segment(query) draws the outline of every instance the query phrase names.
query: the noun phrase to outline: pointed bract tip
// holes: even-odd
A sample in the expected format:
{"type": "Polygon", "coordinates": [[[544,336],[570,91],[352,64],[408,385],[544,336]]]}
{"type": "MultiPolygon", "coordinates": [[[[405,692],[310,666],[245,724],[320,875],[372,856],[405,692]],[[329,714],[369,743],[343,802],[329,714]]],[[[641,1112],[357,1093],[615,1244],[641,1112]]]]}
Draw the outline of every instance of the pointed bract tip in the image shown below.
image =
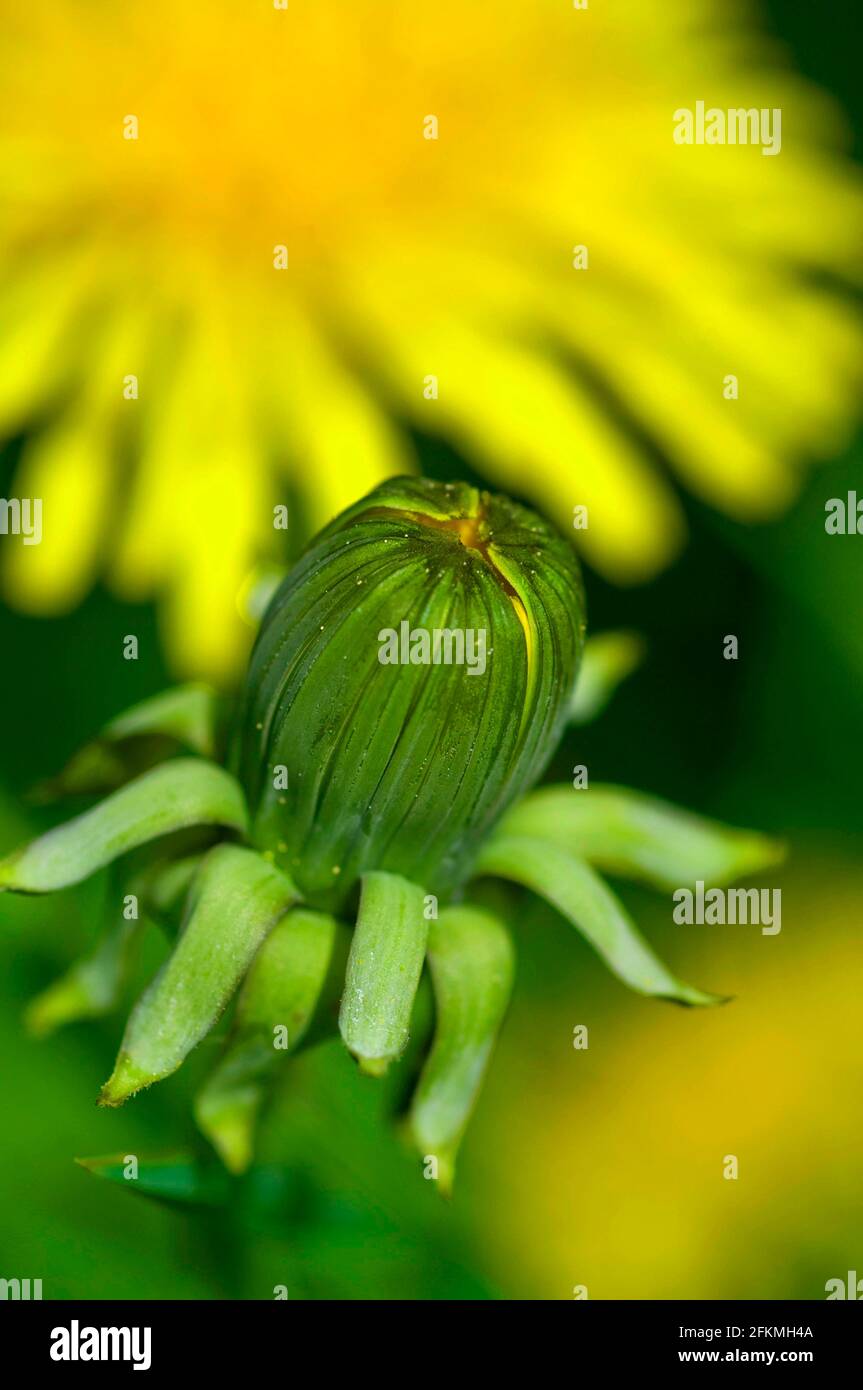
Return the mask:
{"type": "Polygon", "coordinates": [[[735,996],[710,993],[691,988],[676,995],[656,995],[659,999],[688,1008],[715,1008],[734,1001],[735,996]]]}
{"type": "Polygon", "coordinates": [[[197,1124],[214,1148],[225,1167],[233,1176],[239,1177],[248,1171],[253,1161],[254,1125],[254,1115],[244,1106],[241,1112],[233,1114],[225,1112],[217,1116],[209,1116],[199,1109],[196,1113],[197,1124]]]}
{"type": "Polygon", "coordinates": [[[415,1116],[409,1115],[399,1123],[398,1128],[402,1140],[420,1156],[424,1177],[435,1187],[439,1196],[448,1200],[452,1197],[455,1176],[458,1141],[454,1144],[442,1141],[436,1144],[422,1125],[418,1125],[415,1116]],[[432,1162],[434,1167],[428,1168],[432,1162]]]}
{"type": "Polygon", "coordinates": [[[450,1151],[443,1151],[439,1149],[435,1156],[437,1161],[437,1172],[436,1185],[438,1193],[442,1198],[448,1200],[452,1199],[455,1175],[455,1153],[450,1151]]]}
{"type": "MultiPolygon", "coordinates": [[[[762,835],[753,835],[748,838],[746,846],[747,852],[747,863],[745,872],[757,873],[779,865],[785,861],[788,853],[788,847],[785,841],[762,835]]],[[[743,870],[739,876],[744,876],[743,870]]]]}
{"type": "Polygon", "coordinates": [[[46,1038],[60,1026],[63,1020],[55,1017],[50,1007],[41,996],[29,1004],[23,1013],[22,1020],[25,1031],[32,1039],[41,1040],[46,1038]]]}
{"type": "Polygon", "coordinates": [[[88,1172],[93,1173],[98,1172],[98,1169],[105,1164],[106,1160],[102,1158],[78,1157],[73,1157],[73,1163],[88,1172]]]}
{"type": "Polygon", "coordinates": [[[377,1078],[382,1077],[387,1072],[391,1059],[387,1058],[372,1058],[360,1056],[357,1059],[360,1071],[365,1075],[377,1078]]]}
{"type": "Polygon", "coordinates": [[[138,1066],[127,1053],[120,1052],[114,1071],[109,1079],[102,1088],[98,1100],[99,1105],[105,1107],[118,1107],[135,1094],[159,1079],[138,1066]]]}
{"type": "Polygon", "coordinates": [[[226,1141],[219,1143],[214,1140],[214,1145],[225,1167],[233,1177],[242,1177],[252,1167],[253,1157],[252,1145],[249,1139],[245,1139],[242,1143],[226,1141]]]}
{"type": "Polygon", "coordinates": [[[10,891],[28,892],[27,888],[16,882],[17,874],[23,853],[27,846],[23,846],[1,857],[0,858],[0,892],[10,891]]]}

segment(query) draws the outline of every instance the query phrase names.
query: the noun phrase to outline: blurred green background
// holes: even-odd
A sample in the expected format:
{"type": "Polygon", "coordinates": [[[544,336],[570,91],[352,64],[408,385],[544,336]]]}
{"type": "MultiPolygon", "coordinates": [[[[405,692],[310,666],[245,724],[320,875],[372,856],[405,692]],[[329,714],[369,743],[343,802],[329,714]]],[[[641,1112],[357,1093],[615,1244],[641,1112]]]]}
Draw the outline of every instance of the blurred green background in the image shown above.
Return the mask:
{"type": "MultiPolygon", "coordinates": [[[[73,1163],[74,1156],[196,1150],[188,1102],[203,1059],[116,1114],[94,1106],[121,1034],[124,1014],[35,1042],[22,1029],[21,1010],[97,934],[100,881],[43,901],[0,898],[0,1115],[0,1276],[41,1278],[49,1298],[268,1298],[283,1284],[293,1297],[372,1299],[571,1298],[574,1285],[586,1285],[591,1298],[822,1298],[826,1281],[862,1267],[863,1229],[858,1180],[863,1138],[860,1047],[863,740],[861,736],[863,537],[825,535],[824,501],[863,484],[863,443],[813,476],[789,516],[758,529],[741,527],[686,499],[691,542],[675,566],[643,589],[622,592],[588,573],[591,629],[634,628],[648,640],[648,659],[592,727],[571,731],[555,765],[558,777],[584,762],[592,780],[627,783],[728,821],[777,833],[790,844],[787,867],[769,882],[783,888],[783,932],[770,938],[749,926],[675,928],[667,900],[621,885],[621,894],[663,956],[688,980],[736,996],[730,1006],[701,1016],[627,995],[561,920],[525,899],[515,917],[519,970],[514,1003],[463,1151],[453,1200],[444,1203],[396,1132],[404,1073],[382,1088],[362,1080],[338,1043],[326,1044],[291,1063],[266,1127],[262,1155],[271,1189],[263,1209],[238,1189],[227,1209],[173,1209],[98,1180],[73,1163]],[[576,1024],[589,1025],[589,1050],[571,1047],[576,1024]],[[723,636],[739,638],[739,661],[723,660],[723,636]],[[739,1180],[722,1178],[727,1153],[739,1158],[739,1180]]],[[[0,850],[51,822],[25,803],[27,788],[54,771],[112,714],[170,683],[150,606],[127,607],[98,589],[71,615],[55,621],[0,614],[3,737],[0,743],[0,850]],[[141,638],[138,662],[117,659],[126,632],[141,638]]],[[[790,44],[796,66],[836,93],[855,123],[859,153],[863,111],[844,7],[773,2],[769,26],[790,44]]],[[[455,454],[420,438],[422,466],[437,477],[470,476],[455,454]]],[[[10,446],[0,464],[0,494],[8,496],[18,446],[10,446]]],[[[160,956],[155,932],[138,970],[138,988],[160,956]]]]}

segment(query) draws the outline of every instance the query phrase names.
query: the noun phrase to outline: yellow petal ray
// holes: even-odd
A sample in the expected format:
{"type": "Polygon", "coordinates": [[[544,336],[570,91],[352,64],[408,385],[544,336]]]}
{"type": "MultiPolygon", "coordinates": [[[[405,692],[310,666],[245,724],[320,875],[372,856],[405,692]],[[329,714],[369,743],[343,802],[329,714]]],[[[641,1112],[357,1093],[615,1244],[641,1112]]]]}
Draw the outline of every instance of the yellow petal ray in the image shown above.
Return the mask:
{"type": "Polygon", "coordinates": [[[74,607],[87,592],[97,571],[113,491],[109,442],[102,422],[87,412],[63,417],[57,425],[33,438],[26,447],[15,480],[16,495],[42,500],[42,535],[40,543],[26,546],[21,539],[3,538],[4,589],[12,604],[34,614],[62,612],[74,607]]]}
{"type": "Polygon", "coordinates": [[[175,478],[175,500],[180,520],[173,533],[173,564],[166,595],[165,626],[166,643],[175,669],[182,674],[202,674],[219,684],[228,682],[247,654],[251,635],[236,605],[244,581],[259,555],[262,521],[269,509],[268,485],[247,439],[214,434],[210,448],[175,478]]]}
{"type": "Polygon", "coordinates": [[[137,489],[117,556],[113,579],[124,593],[144,597],[158,591],[165,595],[165,637],[174,666],[181,674],[201,674],[220,683],[228,680],[248,648],[249,630],[237,609],[237,599],[249,572],[274,541],[272,504],[276,500],[268,469],[262,465],[257,428],[251,417],[247,382],[230,339],[230,321],[217,294],[204,275],[194,292],[203,296],[172,370],[155,373],[150,387],[154,407],[145,418],[137,489]]]}
{"type": "Polygon", "coordinates": [[[92,247],[69,254],[59,242],[53,257],[43,256],[22,266],[14,262],[6,267],[6,281],[0,291],[0,434],[8,435],[30,422],[45,401],[56,395],[75,372],[76,362],[73,329],[91,299],[96,262],[92,247]]]}
{"type": "MultiPolygon", "coordinates": [[[[627,581],[651,573],[674,554],[683,532],[673,481],[654,459],[653,442],[690,489],[742,519],[758,518],[789,501],[805,462],[832,454],[859,418],[861,334],[856,310],[817,281],[863,280],[863,188],[836,104],[786,69],[787,59],[757,33],[746,5],[712,0],[619,0],[578,13],[564,0],[499,7],[491,26],[484,8],[443,0],[429,10],[391,0],[335,0],[286,12],[216,0],[125,6],[48,0],[9,12],[0,84],[0,441],[23,429],[67,431],[45,437],[43,476],[75,476],[89,419],[97,475],[77,488],[82,500],[114,480],[123,508],[104,545],[104,570],[122,597],[165,601],[170,640],[182,663],[224,672],[242,640],[233,631],[233,591],[248,566],[284,553],[269,508],[299,495],[299,524],[317,525],[386,476],[415,466],[397,412],[455,445],[490,483],[525,495],[572,532],[572,506],[587,504],[591,525],[576,538],[607,575],[627,581]],[[673,141],[674,110],[700,96],[717,107],[782,107],[782,156],[765,158],[757,147],[682,148],[673,141]],[[589,246],[590,270],[573,270],[572,246],[589,246]],[[139,375],[140,400],[121,399],[125,375],[139,375]],[[723,377],[738,376],[740,400],[722,400],[723,377]],[[123,139],[127,111],[141,120],[138,140],[123,139]],[[440,399],[423,399],[423,378],[439,377],[440,399]],[[424,139],[428,112],[440,118],[439,140],[424,139]],[[277,273],[272,252],[284,243],[290,267],[277,273]]],[[[13,569],[29,568],[34,603],[82,593],[93,572],[93,533],[84,528],[33,558],[16,552],[13,569]]]]}
{"type": "MultiPolygon", "coordinates": [[[[841,306],[834,318],[832,305],[817,300],[797,306],[805,320],[808,361],[794,364],[807,375],[811,397],[790,421],[785,398],[776,393],[774,406],[766,408],[758,364],[751,364],[747,353],[738,365],[741,398],[729,401],[723,397],[724,369],[729,366],[692,333],[690,360],[685,357],[686,326],[668,326],[658,312],[652,324],[627,333],[624,328],[626,309],[617,296],[607,296],[605,317],[608,334],[590,332],[594,317],[579,312],[572,297],[545,311],[563,339],[594,358],[623,402],[645,426],[693,491],[743,519],[771,516],[794,497],[801,476],[796,461],[805,445],[814,455],[837,447],[852,418],[851,368],[856,354],[859,374],[861,338],[858,324],[850,320],[845,344],[830,335],[830,325],[842,325],[841,306]],[[812,377],[820,385],[821,399],[812,398],[812,377]]],[[[784,331],[794,343],[801,340],[784,322],[791,296],[783,297],[772,320],[777,336],[773,354],[783,352],[784,331]]]]}
{"type": "Polygon", "coordinates": [[[301,485],[305,497],[308,525],[315,530],[386,478],[415,471],[415,459],[404,432],[397,429],[370,393],[339,360],[307,319],[288,311],[270,341],[269,359],[273,368],[272,395],[276,417],[276,437],[282,437],[289,475],[301,485]]]}
{"type": "Polygon", "coordinates": [[[161,362],[151,353],[144,360],[149,366],[140,383],[139,401],[126,403],[136,424],[137,459],[125,511],[110,564],[111,581],[121,596],[133,602],[149,598],[170,576],[175,553],[182,544],[182,516],[178,501],[184,473],[190,466],[199,466],[220,434],[220,412],[225,411],[231,399],[231,383],[226,379],[223,367],[217,369],[208,337],[209,316],[198,321],[189,315],[161,362]]]}
{"type": "MultiPolygon", "coordinates": [[[[847,380],[821,367],[810,336],[800,334],[802,315],[815,313],[816,296],[779,279],[767,268],[742,268],[728,258],[695,253],[679,232],[660,237],[644,230],[637,248],[616,235],[613,251],[617,269],[629,270],[647,290],[657,277],[656,257],[674,255],[676,273],[662,282],[661,295],[654,289],[652,311],[649,298],[641,308],[645,318],[660,333],[664,322],[679,324],[674,359],[686,361],[690,354],[709,357],[714,381],[730,372],[749,382],[747,402],[756,427],[807,439],[807,419],[822,419],[853,403],[847,380]],[[790,331],[776,316],[788,316],[796,331],[790,331]],[[789,398],[795,403],[793,413],[788,410],[789,398]]],[[[826,316],[837,331],[822,346],[847,358],[853,338],[840,312],[826,316]]]]}
{"type": "MultiPolygon", "coordinates": [[[[423,430],[449,435],[501,487],[533,500],[575,538],[594,564],[628,582],[643,578],[668,562],[682,542],[683,522],[674,494],[576,377],[543,358],[538,351],[477,332],[456,323],[417,326],[407,342],[386,338],[378,343],[381,370],[387,372],[406,409],[423,430]],[[588,528],[573,532],[573,509],[581,504],[588,507],[588,528]],[[437,376],[439,398],[424,399],[424,380],[437,376]]],[[[381,330],[382,311],[374,330],[381,330]]]]}

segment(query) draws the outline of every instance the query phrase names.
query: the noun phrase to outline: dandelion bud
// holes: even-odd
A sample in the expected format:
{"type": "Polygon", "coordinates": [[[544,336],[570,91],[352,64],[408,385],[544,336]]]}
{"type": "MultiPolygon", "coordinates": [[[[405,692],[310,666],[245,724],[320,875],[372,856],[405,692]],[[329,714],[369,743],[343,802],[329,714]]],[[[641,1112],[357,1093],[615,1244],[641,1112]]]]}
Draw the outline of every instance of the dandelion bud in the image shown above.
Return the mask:
{"type": "Polygon", "coordinates": [[[314,540],[269,605],[251,662],[238,741],[237,768],[249,798],[253,843],[289,872],[309,904],[338,911],[361,875],[378,870],[398,874],[445,898],[465,879],[483,839],[512,801],[539,778],[563,730],[578,668],[584,635],[584,600],[578,564],[570,546],[536,514],[510,500],[461,484],[445,485],[415,478],[386,482],[339,517],[314,540]]]}

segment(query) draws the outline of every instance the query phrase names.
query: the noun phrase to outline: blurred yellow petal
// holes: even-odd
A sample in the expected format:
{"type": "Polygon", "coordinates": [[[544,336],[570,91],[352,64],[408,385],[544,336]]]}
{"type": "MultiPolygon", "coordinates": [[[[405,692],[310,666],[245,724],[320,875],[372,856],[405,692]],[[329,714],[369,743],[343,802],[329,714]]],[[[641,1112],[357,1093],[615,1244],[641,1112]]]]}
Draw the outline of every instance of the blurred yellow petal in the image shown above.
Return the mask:
{"type": "Polygon", "coordinates": [[[170,372],[155,372],[149,387],[159,407],[146,413],[142,433],[140,467],[115,561],[114,581],[123,594],[136,598],[155,588],[164,596],[166,643],[174,665],[180,674],[201,674],[226,683],[248,651],[249,631],[238,610],[237,599],[249,574],[266,545],[266,526],[272,544],[274,491],[268,471],[261,469],[247,388],[220,313],[208,301],[188,329],[170,372]]]}
{"type": "Polygon", "coordinates": [[[159,589],[169,577],[174,528],[177,520],[174,473],[181,475],[188,462],[187,452],[171,431],[176,414],[169,398],[161,401],[159,415],[148,414],[147,423],[142,432],[140,453],[130,485],[109,570],[110,580],[121,598],[139,603],[159,589]]]}
{"type": "MultiPolygon", "coordinates": [[[[235,387],[229,379],[229,367],[220,352],[219,319],[213,332],[212,312],[198,304],[197,313],[178,325],[165,360],[151,363],[151,373],[142,375],[138,400],[125,403],[133,422],[137,421],[137,460],[110,570],[112,581],[123,597],[138,602],[168,582],[174,567],[174,555],[182,549],[185,521],[181,504],[187,472],[205,466],[210,453],[231,430],[230,407],[235,387]]],[[[253,459],[249,484],[253,489],[257,468],[253,459]]],[[[244,459],[250,447],[244,443],[244,459]]]]}
{"type": "Polygon", "coordinates": [[[89,250],[84,254],[68,255],[59,244],[54,257],[45,256],[35,265],[14,266],[14,279],[3,286],[0,292],[0,433],[8,435],[28,424],[47,398],[56,396],[75,371],[75,341],[73,334],[77,319],[81,317],[93,288],[94,259],[89,250]]]}
{"type": "Polygon", "coordinates": [[[88,415],[66,417],[56,426],[38,436],[27,445],[15,482],[20,497],[42,500],[42,537],[38,544],[26,545],[21,538],[4,538],[2,551],[4,588],[11,601],[30,613],[51,613],[72,608],[86,594],[99,567],[100,549],[108,521],[114,481],[107,442],[97,421],[88,415]]]}
{"type": "Polygon", "coordinates": [[[626,581],[640,579],[671,558],[681,543],[683,529],[679,507],[671,490],[647,464],[641,451],[613,422],[578,379],[526,347],[471,332],[454,322],[425,333],[415,333],[397,349],[393,329],[381,345],[381,366],[387,368],[404,408],[424,431],[452,436],[466,455],[491,476],[501,488],[534,501],[578,542],[593,563],[626,581]],[[587,506],[587,528],[574,530],[574,508],[587,506]],[[437,399],[426,398],[423,385],[433,376],[436,380],[437,399]]]}
{"type": "Polygon", "coordinates": [[[244,439],[215,438],[206,457],[188,465],[178,479],[174,495],[179,519],[173,534],[174,553],[165,614],[166,643],[175,667],[181,674],[201,673],[218,682],[228,682],[248,653],[251,635],[238,610],[237,600],[254,560],[261,516],[267,512],[268,499],[254,479],[261,479],[244,439]]]}
{"type": "MultiPolygon", "coordinates": [[[[295,516],[314,526],[386,476],[413,465],[406,423],[453,443],[487,479],[548,509],[607,575],[625,582],[650,575],[675,555],[684,535],[674,479],[741,519],[761,518],[789,502],[808,462],[831,456],[860,418],[860,316],[843,289],[863,276],[863,186],[837,105],[787,68],[787,57],[757,32],[748,5],[710,0],[621,0],[580,12],[562,0],[488,8],[444,0],[429,8],[388,0],[336,0],[282,10],[221,0],[118,6],[103,0],[45,0],[30,8],[0,0],[8,21],[0,66],[0,441],[24,430],[92,428],[92,447],[120,502],[102,568],[123,597],[160,600],[182,670],[227,671],[243,642],[212,616],[257,565],[286,558],[272,524],[273,503],[300,500],[295,516]],[[782,108],[782,154],[765,159],[759,146],[681,147],[673,139],[673,113],[699,97],[722,108],[782,108]],[[573,534],[573,506],[588,506],[589,529],[573,534]],[[722,399],[726,375],[739,377],[739,400],[722,399]],[[139,377],[138,400],[121,397],[127,376],[139,377]],[[423,380],[438,376],[439,399],[424,399],[423,380]],[[576,245],[589,251],[589,268],[573,264],[576,245]]],[[[92,572],[92,536],[81,535],[37,584],[43,605],[80,596],[92,572]]]]}
{"type": "Polygon", "coordinates": [[[404,433],[398,430],[364,386],[341,364],[309,323],[297,315],[287,314],[279,332],[275,334],[270,347],[276,415],[289,463],[288,474],[297,481],[306,499],[306,514],[309,527],[314,531],[385,478],[414,471],[416,462],[404,433]]]}
{"type": "MultiPolygon", "coordinates": [[[[573,1284],[587,1284],[590,1299],[824,1298],[826,1277],[844,1274],[846,1265],[825,1261],[825,1252],[848,1250],[849,1214],[859,1210],[859,1170],[847,1157],[860,1151],[863,1129],[858,1101],[860,962],[855,930],[863,881],[837,860],[820,861],[799,845],[800,869],[788,870],[781,888],[801,924],[818,918],[819,931],[793,930],[783,942],[781,960],[743,926],[688,939],[686,969],[694,973],[709,955],[714,969],[723,965],[737,996],[728,1007],[709,1016],[643,1007],[620,1021],[601,994],[590,1002],[591,1048],[575,1055],[534,1046],[531,1013],[509,1019],[497,1063],[503,1084],[492,1078],[473,1148],[477,1199],[491,1211],[507,1210],[510,1221],[491,1223],[498,1258],[522,1272],[528,1298],[572,1299],[573,1284]],[[740,1159],[740,1181],[724,1181],[723,1162],[729,1151],[740,1159]],[[539,1064],[545,1069],[542,1089],[534,1082],[539,1064]],[[516,1102],[521,1123],[511,1124],[516,1102]]],[[[548,1028],[572,1031],[573,1006],[566,994],[548,1028]]],[[[657,930],[668,915],[654,910],[657,930]]]]}

